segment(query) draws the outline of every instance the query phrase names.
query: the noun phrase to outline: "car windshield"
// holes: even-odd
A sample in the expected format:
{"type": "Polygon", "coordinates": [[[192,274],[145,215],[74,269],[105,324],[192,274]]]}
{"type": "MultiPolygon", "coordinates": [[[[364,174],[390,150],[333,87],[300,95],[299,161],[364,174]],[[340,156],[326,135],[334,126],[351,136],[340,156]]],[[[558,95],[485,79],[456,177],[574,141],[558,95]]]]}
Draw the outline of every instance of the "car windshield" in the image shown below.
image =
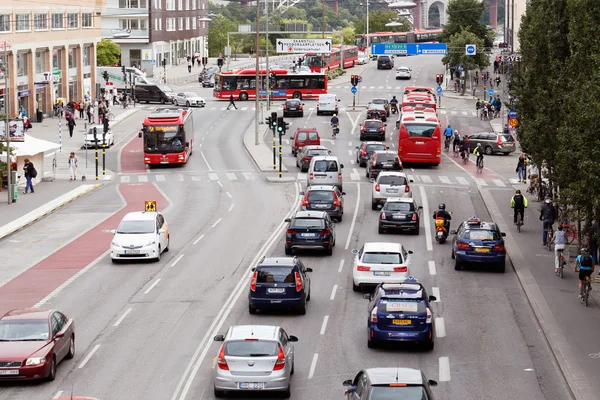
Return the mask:
{"type": "Polygon", "coordinates": [[[404,105],[402,106],[415,107],[420,107],[433,109],[434,107],[433,105],[427,102],[414,102],[410,103],[406,102],[402,104],[404,105]]]}
{"type": "Polygon", "coordinates": [[[225,345],[224,351],[226,356],[245,357],[253,357],[276,356],[278,353],[279,347],[277,342],[260,340],[242,340],[238,341],[228,341],[225,345]]]}
{"type": "Polygon", "coordinates": [[[413,203],[397,202],[388,202],[384,205],[383,210],[388,211],[396,212],[397,211],[407,212],[412,211],[414,210],[413,203]]]}
{"type": "Polygon", "coordinates": [[[397,157],[397,154],[393,153],[377,153],[377,160],[378,162],[387,161],[396,161],[397,157]]]}
{"type": "Polygon", "coordinates": [[[312,190],[308,192],[308,202],[317,201],[333,202],[334,200],[334,195],[333,191],[321,190],[312,190]]]}
{"type": "Polygon", "coordinates": [[[382,144],[370,144],[366,146],[366,151],[369,153],[379,150],[386,150],[386,146],[382,144]]]}
{"type": "Polygon", "coordinates": [[[467,240],[500,240],[501,237],[500,234],[496,231],[484,229],[472,229],[470,230],[466,230],[462,237],[467,240]]]}
{"type": "Polygon", "coordinates": [[[297,100],[288,100],[287,103],[288,106],[296,107],[300,105],[300,102],[297,100]]]}
{"type": "MultiPolygon", "coordinates": [[[[425,305],[422,300],[399,299],[382,299],[379,305],[378,310],[379,312],[384,313],[396,312],[397,313],[403,312],[410,313],[416,313],[425,312],[425,305]]],[[[413,297],[420,297],[420,294],[413,294],[413,297]]]]}
{"type": "Polygon", "coordinates": [[[404,124],[404,126],[408,133],[408,136],[411,137],[432,138],[434,132],[438,125],[432,125],[404,124]]]}
{"type": "Polygon", "coordinates": [[[373,110],[385,110],[385,104],[371,103],[370,109],[373,110]]]}
{"type": "Polygon", "coordinates": [[[379,264],[402,264],[402,259],[400,253],[388,252],[365,252],[362,258],[362,262],[366,263],[379,264]]]}
{"type": "Polygon", "coordinates": [[[146,234],[155,232],[156,224],[154,220],[125,220],[127,221],[122,221],[118,228],[117,233],[122,234],[146,234]]]}
{"type": "Polygon", "coordinates": [[[312,156],[324,156],[329,155],[329,151],[324,149],[317,149],[313,150],[309,150],[307,155],[312,156]]]}
{"type": "Polygon", "coordinates": [[[163,85],[159,85],[158,88],[165,93],[172,93],[173,91],[169,86],[163,85]]]}
{"type": "Polygon", "coordinates": [[[257,275],[256,283],[295,283],[295,276],[293,267],[289,266],[262,266],[256,269],[257,275]]]}
{"type": "MultiPolygon", "coordinates": [[[[401,176],[386,176],[384,175],[379,177],[377,183],[384,185],[406,185],[406,178],[401,176]]],[[[404,204],[406,203],[401,203],[404,204]]]]}
{"type": "Polygon", "coordinates": [[[399,399],[408,400],[430,400],[424,388],[419,386],[392,387],[388,386],[372,386],[369,398],[371,400],[395,400],[399,399]]]}
{"type": "Polygon", "coordinates": [[[338,166],[336,161],[332,160],[319,160],[317,161],[316,161],[313,168],[314,172],[337,172],[338,170],[338,166]]]}
{"type": "Polygon", "coordinates": [[[381,127],[381,123],[378,121],[368,121],[365,123],[365,127],[368,129],[378,129],[381,127]]]}
{"type": "Polygon", "coordinates": [[[372,102],[374,104],[385,104],[388,102],[384,99],[373,99],[372,102]]]}
{"type": "Polygon", "coordinates": [[[8,320],[6,321],[0,321],[0,341],[26,341],[49,340],[49,328],[48,321],[44,320],[8,320]]]}
{"type": "Polygon", "coordinates": [[[198,97],[198,95],[192,92],[186,92],[184,93],[185,97],[189,98],[194,97],[198,97]]]}
{"type": "Polygon", "coordinates": [[[317,218],[293,218],[292,222],[290,227],[296,229],[318,228],[321,229],[325,227],[325,223],[323,219],[317,218]]]}

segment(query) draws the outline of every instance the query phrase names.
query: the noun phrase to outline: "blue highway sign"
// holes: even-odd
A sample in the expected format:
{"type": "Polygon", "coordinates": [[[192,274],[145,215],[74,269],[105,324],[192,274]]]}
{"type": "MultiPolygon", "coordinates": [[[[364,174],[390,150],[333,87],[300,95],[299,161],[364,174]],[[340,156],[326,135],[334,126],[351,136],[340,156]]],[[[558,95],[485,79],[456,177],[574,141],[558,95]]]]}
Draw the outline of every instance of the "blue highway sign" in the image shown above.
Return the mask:
{"type": "Polygon", "coordinates": [[[417,44],[413,43],[405,44],[389,44],[373,43],[371,49],[371,53],[374,55],[387,55],[404,54],[409,55],[432,54],[441,54],[443,55],[447,53],[447,45],[444,43],[429,43],[417,44]]]}
{"type": "Polygon", "coordinates": [[[354,85],[351,89],[351,91],[354,95],[355,93],[356,95],[357,89],[354,85]]]}
{"type": "Polygon", "coordinates": [[[403,54],[407,54],[407,49],[406,51],[407,45],[405,44],[372,44],[371,54],[376,55],[388,55],[403,54]]]}

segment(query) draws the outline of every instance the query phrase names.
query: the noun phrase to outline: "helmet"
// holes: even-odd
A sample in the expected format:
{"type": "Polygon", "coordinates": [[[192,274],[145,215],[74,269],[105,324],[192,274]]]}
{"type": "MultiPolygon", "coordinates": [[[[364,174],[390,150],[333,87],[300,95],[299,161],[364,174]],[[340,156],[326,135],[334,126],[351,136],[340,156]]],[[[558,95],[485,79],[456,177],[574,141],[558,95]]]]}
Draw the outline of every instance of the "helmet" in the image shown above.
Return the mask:
{"type": "Polygon", "coordinates": [[[455,136],[456,134],[458,137],[459,131],[457,130],[453,131],[455,132],[455,136]]]}
{"type": "Polygon", "coordinates": [[[334,112],[333,117],[336,117],[338,115],[335,113],[334,112]]]}
{"type": "Polygon", "coordinates": [[[477,143],[477,147],[481,146],[481,143],[477,143]]]}
{"type": "Polygon", "coordinates": [[[546,198],[544,202],[546,203],[544,204],[552,204],[552,202],[551,198],[546,198]]]}
{"type": "Polygon", "coordinates": [[[521,191],[520,190],[516,190],[516,193],[514,193],[520,195],[521,193],[521,191]]]}
{"type": "Polygon", "coordinates": [[[394,94],[393,99],[396,99],[396,96],[394,94]]]}
{"type": "Polygon", "coordinates": [[[444,203],[440,203],[438,207],[440,211],[441,210],[445,210],[446,206],[444,203]]]}

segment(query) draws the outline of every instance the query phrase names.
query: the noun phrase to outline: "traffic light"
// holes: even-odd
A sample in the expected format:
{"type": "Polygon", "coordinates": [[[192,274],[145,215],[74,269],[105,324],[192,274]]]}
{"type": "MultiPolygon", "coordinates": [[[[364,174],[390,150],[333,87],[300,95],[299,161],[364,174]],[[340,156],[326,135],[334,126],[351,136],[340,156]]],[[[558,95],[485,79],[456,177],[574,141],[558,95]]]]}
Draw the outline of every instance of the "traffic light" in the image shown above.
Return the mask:
{"type": "Polygon", "coordinates": [[[443,83],[444,77],[443,79],[443,74],[436,74],[436,82],[438,85],[442,85],[443,83]]]}
{"type": "Polygon", "coordinates": [[[217,63],[217,64],[220,69],[223,65],[224,60],[222,58],[218,58],[217,63]]]}
{"type": "Polygon", "coordinates": [[[277,126],[278,126],[278,122],[277,113],[272,111],[270,119],[271,118],[270,126],[274,131],[277,126]]]}
{"type": "Polygon", "coordinates": [[[102,75],[104,79],[106,82],[107,84],[109,81],[109,75],[107,71],[103,71],[102,75]]]}
{"type": "Polygon", "coordinates": [[[359,76],[357,75],[351,75],[351,83],[353,86],[357,86],[359,82],[359,76]]]}
{"type": "Polygon", "coordinates": [[[120,67],[122,68],[122,72],[124,76],[126,73],[126,71],[125,66],[120,67]]]}
{"type": "Polygon", "coordinates": [[[278,117],[277,120],[277,132],[281,135],[283,135],[284,134],[285,124],[283,117],[278,117]]]}
{"type": "Polygon", "coordinates": [[[269,126],[270,128],[272,125],[272,120],[271,116],[267,117],[265,119],[267,123],[269,126]]]}

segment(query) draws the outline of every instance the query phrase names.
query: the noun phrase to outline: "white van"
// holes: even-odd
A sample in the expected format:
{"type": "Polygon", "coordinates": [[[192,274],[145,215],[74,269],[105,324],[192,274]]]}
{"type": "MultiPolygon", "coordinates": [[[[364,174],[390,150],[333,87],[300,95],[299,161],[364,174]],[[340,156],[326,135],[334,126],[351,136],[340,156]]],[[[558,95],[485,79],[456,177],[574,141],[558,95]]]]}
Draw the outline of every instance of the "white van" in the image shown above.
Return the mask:
{"type": "Polygon", "coordinates": [[[307,186],[316,185],[328,185],[337,186],[341,192],[343,191],[342,170],[345,167],[341,164],[336,156],[314,156],[311,160],[308,170],[307,177],[307,186]]]}
{"type": "Polygon", "coordinates": [[[317,110],[317,116],[325,113],[338,114],[338,103],[340,100],[336,94],[320,94],[316,104],[317,110]]]}

